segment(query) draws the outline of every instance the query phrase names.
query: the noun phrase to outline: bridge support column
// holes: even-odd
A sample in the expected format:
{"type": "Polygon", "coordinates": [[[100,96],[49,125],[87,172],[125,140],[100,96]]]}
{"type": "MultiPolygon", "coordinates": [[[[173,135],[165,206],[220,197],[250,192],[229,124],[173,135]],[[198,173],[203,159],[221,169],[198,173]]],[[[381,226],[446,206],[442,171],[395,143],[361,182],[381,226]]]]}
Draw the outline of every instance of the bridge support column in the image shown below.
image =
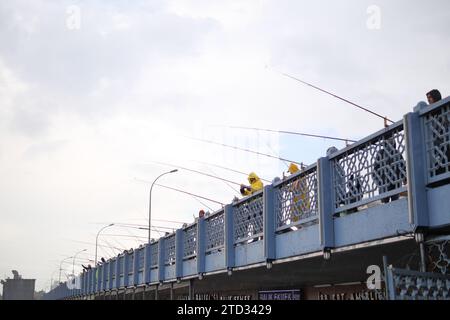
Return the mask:
{"type": "Polygon", "coordinates": [[[205,259],[206,237],[205,222],[203,217],[199,217],[198,219],[197,226],[197,244],[196,242],[197,248],[196,247],[197,256],[197,274],[202,275],[205,271],[205,259]]]}
{"type": "Polygon", "coordinates": [[[405,114],[404,119],[403,118],[406,141],[406,153],[407,175],[408,195],[409,221],[413,226],[415,231],[418,229],[426,229],[429,225],[428,201],[426,187],[427,182],[426,175],[428,171],[426,163],[426,147],[424,139],[424,132],[418,112],[405,114]]]}
{"type": "Polygon", "coordinates": [[[267,268],[271,268],[272,264],[272,261],[276,259],[276,247],[275,243],[276,219],[274,207],[274,191],[272,185],[264,186],[263,197],[263,214],[264,236],[264,255],[267,264],[267,268]]]}
{"type": "Polygon", "coordinates": [[[224,213],[224,226],[225,224],[224,232],[224,236],[225,258],[225,265],[230,273],[235,265],[235,261],[234,238],[234,229],[233,225],[234,221],[233,216],[233,206],[229,204],[225,206],[224,213]]]}
{"type": "Polygon", "coordinates": [[[320,237],[321,248],[324,252],[324,258],[328,259],[330,252],[329,250],[334,247],[335,241],[334,236],[334,220],[333,216],[334,210],[334,195],[332,175],[332,169],[331,162],[327,156],[319,159],[317,163],[318,181],[318,203],[319,215],[320,237]]]}
{"type": "Polygon", "coordinates": [[[184,233],[182,229],[177,229],[175,235],[175,277],[178,279],[182,277],[183,275],[183,253],[184,255],[183,248],[183,241],[184,241],[183,237],[184,233]]]}
{"type": "Polygon", "coordinates": [[[193,279],[190,279],[189,282],[189,300],[193,300],[194,296],[194,283],[193,279]]]}

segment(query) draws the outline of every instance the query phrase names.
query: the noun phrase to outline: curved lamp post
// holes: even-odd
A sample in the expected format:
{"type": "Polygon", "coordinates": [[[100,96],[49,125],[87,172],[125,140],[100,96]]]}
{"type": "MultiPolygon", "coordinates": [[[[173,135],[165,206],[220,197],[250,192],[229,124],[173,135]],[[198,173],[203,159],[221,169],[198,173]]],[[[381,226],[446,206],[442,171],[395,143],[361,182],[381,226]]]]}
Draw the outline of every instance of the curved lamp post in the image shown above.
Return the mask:
{"type": "Polygon", "coordinates": [[[73,257],[73,262],[72,275],[75,276],[74,272],[75,260],[77,255],[83,252],[87,251],[87,249],[84,249],[76,253],[73,257]]]}
{"type": "Polygon", "coordinates": [[[98,240],[99,234],[105,229],[109,227],[114,226],[114,223],[112,223],[108,225],[101,228],[98,232],[96,238],[95,257],[94,266],[94,268],[97,263],[97,256],[98,240]]]}
{"type": "Polygon", "coordinates": [[[178,169],[174,169],[174,170],[169,171],[162,174],[157,177],[153,182],[150,189],[149,200],[149,220],[148,241],[150,244],[151,236],[151,207],[152,201],[151,203],[152,197],[152,190],[154,185],[158,179],[167,174],[174,173],[178,171],[178,169]]]}
{"type": "Polygon", "coordinates": [[[71,259],[74,257],[72,256],[68,257],[67,257],[63,259],[60,263],[59,272],[59,279],[58,284],[61,283],[61,277],[62,265],[65,260],[71,259]]]}

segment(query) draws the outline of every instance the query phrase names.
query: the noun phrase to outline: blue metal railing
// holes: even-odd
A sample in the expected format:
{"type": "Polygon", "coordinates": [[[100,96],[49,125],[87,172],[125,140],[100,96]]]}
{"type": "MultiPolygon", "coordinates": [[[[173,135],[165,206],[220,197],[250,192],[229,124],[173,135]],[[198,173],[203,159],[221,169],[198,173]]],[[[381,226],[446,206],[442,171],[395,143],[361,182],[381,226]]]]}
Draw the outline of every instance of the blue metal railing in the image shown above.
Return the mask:
{"type": "Polygon", "coordinates": [[[405,136],[403,128],[403,122],[400,121],[330,156],[332,164],[332,177],[334,193],[334,200],[335,214],[352,212],[352,210],[360,206],[365,205],[378,200],[385,202],[398,199],[398,195],[406,190],[407,171],[406,168],[406,153],[405,136]]]}
{"type": "Polygon", "coordinates": [[[215,252],[223,248],[224,246],[224,227],[225,229],[224,220],[224,210],[220,210],[205,219],[206,231],[206,252],[207,254],[215,252]]]}
{"type": "Polygon", "coordinates": [[[425,109],[421,111],[421,116],[422,120],[427,157],[427,172],[428,182],[431,183],[437,182],[444,179],[450,178],[450,99],[447,98],[437,103],[435,107],[425,109]]]}
{"type": "MultiPolygon", "coordinates": [[[[99,271],[100,280],[96,275],[96,268],[82,274],[81,290],[66,290],[63,283],[52,290],[46,297],[59,299],[81,294],[86,295],[101,291],[148,283],[154,283],[225,268],[233,268],[235,261],[234,256],[243,252],[242,247],[252,242],[257,243],[254,250],[264,250],[263,258],[271,260],[278,257],[275,252],[278,239],[292,235],[305,236],[301,227],[319,223],[319,227],[305,228],[307,235],[315,232],[314,239],[308,242],[311,248],[316,248],[315,240],[320,232],[321,243],[316,242],[319,249],[335,242],[322,240],[339,237],[333,226],[346,230],[345,219],[338,219],[345,214],[356,214],[376,206],[408,197],[409,222],[412,227],[427,226],[428,206],[420,207],[421,203],[426,202],[425,193],[426,188],[431,188],[437,183],[443,184],[450,182],[450,97],[428,108],[405,115],[404,119],[357,142],[325,158],[321,158],[317,163],[248,197],[242,199],[178,231],[144,247],[111,259],[99,271]],[[139,273],[137,282],[134,274],[136,269],[139,273]],[[124,275],[129,275],[128,281],[124,281],[124,275]],[[217,258],[218,262],[213,265],[211,261],[217,258]],[[298,233],[285,235],[285,231],[298,233]]],[[[252,261],[260,261],[260,257],[253,256],[252,261]]],[[[288,244],[301,246],[305,242],[288,244]]]]}
{"type": "Polygon", "coordinates": [[[261,190],[253,195],[239,201],[233,205],[233,215],[234,237],[234,244],[240,244],[248,241],[257,240],[263,235],[263,194],[261,190]]]}
{"type": "Polygon", "coordinates": [[[318,216],[317,193],[318,193],[317,172],[317,165],[315,164],[273,185],[274,189],[274,203],[276,219],[276,225],[277,231],[289,230],[289,228],[300,225],[317,222],[318,216]]]}
{"type": "Polygon", "coordinates": [[[187,227],[183,230],[183,259],[187,260],[196,257],[197,251],[197,222],[192,225],[187,227]]]}

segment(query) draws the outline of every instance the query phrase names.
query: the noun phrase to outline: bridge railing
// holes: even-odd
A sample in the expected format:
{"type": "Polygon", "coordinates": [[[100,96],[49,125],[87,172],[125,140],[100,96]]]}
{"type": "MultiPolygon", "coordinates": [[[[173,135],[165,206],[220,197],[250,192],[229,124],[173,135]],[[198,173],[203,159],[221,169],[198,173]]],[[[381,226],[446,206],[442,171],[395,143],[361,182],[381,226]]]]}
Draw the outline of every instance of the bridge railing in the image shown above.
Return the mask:
{"type": "Polygon", "coordinates": [[[263,191],[258,191],[258,192],[233,204],[233,216],[234,244],[236,245],[251,241],[261,240],[263,233],[263,191]]]}
{"type": "Polygon", "coordinates": [[[423,108],[420,113],[423,123],[424,137],[426,148],[427,178],[430,185],[450,178],[450,98],[447,98],[437,103],[436,103],[434,107],[423,108]]]}
{"type": "Polygon", "coordinates": [[[318,209],[317,196],[318,192],[317,171],[317,165],[315,164],[273,185],[274,191],[274,210],[276,217],[276,231],[292,230],[289,228],[296,226],[317,222],[318,220],[318,209]]]}
{"type": "Polygon", "coordinates": [[[173,234],[166,237],[164,243],[164,262],[165,266],[167,266],[174,265],[176,261],[176,249],[175,247],[176,243],[175,234],[173,234]]]}
{"type": "Polygon", "coordinates": [[[195,223],[183,229],[183,260],[187,260],[195,258],[197,255],[197,234],[198,232],[197,223],[195,223]]]}
{"type": "Polygon", "coordinates": [[[155,242],[150,245],[150,257],[151,264],[150,262],[151,269],[157,269],[159,261],[158,262],[159,252],[159,247],[158,242],[155,242]]]}
{"type": "MultiPolygon", "coordinates": [[[[124,274],[142,273],[142,283],[156,283],[182,277],[184,267],[189,269],[187,275],[240,266],[248,261],[255,263],[263,262],[259,253],[251,259],[242,259],[242,255],[247,253],[241,246],[253,242],[259,242],[253,248],[264,251],[263,259],[277,259],[276,251],[283,239],[304,236],[304,232],[275,236],[276,232],[295,231],[293,227],[320,222],[319,227],[321,246],[326,249],[334,247],[334,240],[341,236],[333,228],[338,222],[341,229],[348,219],[338,219],[343,215],[408,196],[409,224],[415,227],[429,224],[427,198],[426,187],[440,185],[450,181],[450,97],[436,104],[406,115],[404,119],[318,161],[300,172],[273,184],[254,194],[231,204],[207,217],[199,219],[194,223],[140,249],[131,256],[127,256],[126,269],[123,255],[112,258],[100,272],[104,281],[104,286],[95,285],[95,268],[84,274],[82,292],[88,294],[100,290],[118,288],[128,285],[139,284],[141,280],[124,283],[123,278],[124,274]],[[137,268],[131,261],[138,259],[137,268]],[[205,269],[205,259],[208,265],[205,269]]],[[[304,229],[312,234],[317,228],[313,227],[304,229]]],[[[370,215],[371,210],[367,210],[364,214],[370,215]]]]}
{"type": "Polygon", "coordinates": [[[387,269],[387,274],[386,278],[388,297],[391,300],[450,300],[450,276],[438,273],[422,272],[394,268],[390,266],[387,269]]]}
{"type": "Polygon", "coordinates": [[[224,221],[224,210],[222,209],[205,218],[205,253],[210,254],[218,251],[219,250],[223,249],[224,245],[224,230],[225,226],[224,221]]]}
{"type": "Polygon", "coordinates": [[[406,191],[407,174],[406,157],[406,142],[403,121],[400,121],[330,156],[332,168],[332,181],[334,208],[334,214],[339,217],[343,213],[351,213],[358,207],[379,200],[386,202],[398,199],[399,195],[406,191]]]}

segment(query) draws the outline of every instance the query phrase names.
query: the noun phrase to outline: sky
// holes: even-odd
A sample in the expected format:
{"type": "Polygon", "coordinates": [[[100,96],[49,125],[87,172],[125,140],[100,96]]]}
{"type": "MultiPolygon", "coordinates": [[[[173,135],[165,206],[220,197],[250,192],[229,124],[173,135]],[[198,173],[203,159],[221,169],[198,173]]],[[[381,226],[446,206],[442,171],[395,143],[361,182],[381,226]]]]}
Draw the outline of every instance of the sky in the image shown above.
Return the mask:
{"type": "MultiPolygon", "coordinates": [[[[48,290],[52,279],[58,279],[61,260],[85,249],[77,258],[73,269],[79,273],[81,263],[89,263],[94,258],[96,233],[108,223],[148,225],[149,182],[172,167],[153,163],[159,161],[195,169],[240,183],[246,183],[246,176],[200,163],[207,162],[247,172],[253,171],[270,180],[287,169],[281,161],[191,139],[196,137],[262,152],[309,164],[324,156],[329,146],[344,147],[343,142],[229,128],[234,125],[328,135],[358,140],[382,128],[384,121],[282,75],[288,73],[352,100],[394,120],[399,120],[419,102],[426,99],[425,92],[438,88],[444,97],[448,96],[450,64],[450,4],[447,0],[417,1],[326,1],[212,0],[84,1],[17,0],[0,2],[0,278],[12,277],[11,270],[16,269],[26,278],[37,278],[36,290],[48,290]]],[[[152,223],[161,232],[182,226],[171,221],[191,223],[200,209],[217,210],[219,205],[155,186],[152,195],[152,223]]],[[[233,185],[181,170],[161,178],[160,183],[198,194],[228,204],[237,194],[233,185]]],[[[103,231],[99,239],[99,255],[106,258],[145,242],[146,230],[115,226],[103,231]]],[[[63,278],[72,271],[72,258],[63,262],[63,278]]]]}

